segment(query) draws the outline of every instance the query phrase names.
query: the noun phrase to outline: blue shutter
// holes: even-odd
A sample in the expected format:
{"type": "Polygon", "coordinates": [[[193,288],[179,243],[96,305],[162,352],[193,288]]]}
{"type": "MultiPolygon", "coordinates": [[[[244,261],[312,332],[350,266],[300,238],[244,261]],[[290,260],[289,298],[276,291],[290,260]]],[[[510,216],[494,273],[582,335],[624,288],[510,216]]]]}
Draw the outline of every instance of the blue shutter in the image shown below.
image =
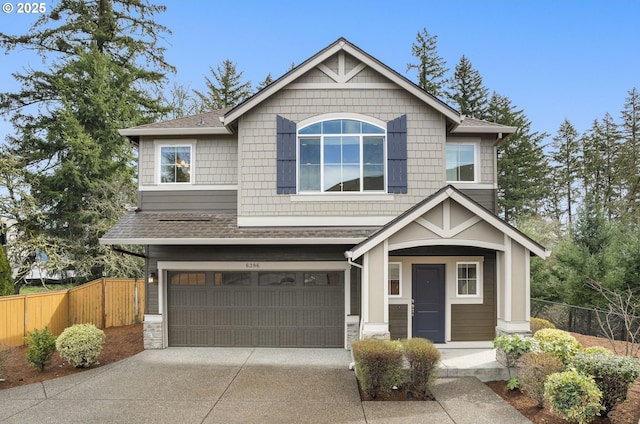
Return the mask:
{"type": "Polygon", "coordinates": [[[407,193],[407,124],[406,115],[403,115],[398,118],[387,122],[387,171],[388,193],[407,193]]]}
{"type": "Polygon", "coordinates": [[[277,116],[277,194],[296,194],[296,123],[288,120],[280,116],[277,116]]]}

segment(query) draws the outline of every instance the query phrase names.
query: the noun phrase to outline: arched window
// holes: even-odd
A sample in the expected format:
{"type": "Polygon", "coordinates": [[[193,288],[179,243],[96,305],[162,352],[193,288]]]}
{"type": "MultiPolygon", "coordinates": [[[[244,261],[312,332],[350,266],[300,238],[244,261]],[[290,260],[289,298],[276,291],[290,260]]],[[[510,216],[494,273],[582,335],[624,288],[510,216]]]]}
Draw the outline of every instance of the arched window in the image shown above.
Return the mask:
{"type": "Polygon", "coordinates": [[[386,129],[367,122],[351,119],[332,119],[310,124],[298,130],[298,192],[385,192],[385,175],[386,129]]]}

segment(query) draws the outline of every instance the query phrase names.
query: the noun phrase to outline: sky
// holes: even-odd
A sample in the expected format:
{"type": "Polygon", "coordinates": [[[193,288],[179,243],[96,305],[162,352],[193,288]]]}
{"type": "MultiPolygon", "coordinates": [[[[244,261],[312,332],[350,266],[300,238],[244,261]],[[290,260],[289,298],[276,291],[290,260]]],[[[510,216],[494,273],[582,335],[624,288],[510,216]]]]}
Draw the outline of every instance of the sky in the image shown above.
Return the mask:
{"type": "MultiPolygon", "coordinates": [[[[157,4],[166,4],[167,12],[156,16],[157,21],[173,31],[163,39],[167,61],[178,69],[168,80],[199,90],[204,90],[204,76],[226,59],[234,61],[245,79],[256,85],[270,73],[275,78],[288,71],[292,63],[299,64],[342,36],[412,81],[416,81],[415,72],[406,73],[407,64],[416,60],[411,55],[411,46],[419,32],[426,28],[430,34],[437,36],[438,53],[452,70],[464,54],[480,73],[487,88],[509,98],[531,121],[533,131],[555,135],[562,122],[567,118],[581,134],[608,112],[618,121],[629,91],[634,87],[640,89],[640,2],[633,0],[570,1],[566,0],[477,0],[473,1],[415,0],[232,0],[152,0],[157,4]]],[[[0,92],[13,91],[19,89],[10,73],[28,66],[41,67],[41,61],[26,51],[13,51],[8,55],[0,54],[0,92]]],[[[15,7],[12,13],[0,13],[0,32],[12,34],[26,33],[38,14],[16,14],[17,1],[3,0],[15,7]]],[[[13,131],[9,124],[0,121],[0,140],[13,131]]]]}

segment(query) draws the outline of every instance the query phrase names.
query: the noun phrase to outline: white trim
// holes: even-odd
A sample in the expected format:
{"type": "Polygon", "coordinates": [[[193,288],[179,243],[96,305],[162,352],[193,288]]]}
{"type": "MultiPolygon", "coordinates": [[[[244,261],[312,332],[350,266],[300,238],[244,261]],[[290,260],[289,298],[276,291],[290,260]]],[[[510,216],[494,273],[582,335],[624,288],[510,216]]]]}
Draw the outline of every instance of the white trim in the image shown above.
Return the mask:
{"type": "MultiPolygon", "coordinates": [[[[331,120],[342,119],[356,120],[371,124],[385,130],[385,134],[386,136],[387,123],[381,120],[371,116],[357,113],[349,112],[340,113],[336,112],[331,112],[312,116],[296,123],[297,132],[301,129],[315,123],[331,120]]],[[[305,137],[305,134],[301,135],[305,137]]]]}
{"type": "Polygon", "coordinates": [[[504,264],[505,268],[504,275],[505,291],[504,295],[505,299],[505,306],[504,317],[505,321],[511,322],[512,316],[512,262],[511,239],[506,233],[504,236],[505,253],[504,258],[504,264]]]}
{"type": "MultiPolygon", "coordinates": [[[[368,322],[369,316],[369,253],[367,252],[363,258],[363,268],[361,274],[361,311],[362,323],[368,322]]],[[[364,332],[364,326],[361,331],[364,332]]]]}
{"type": "Polygon", "coordinates": [[[289,261],[273,262],[249,261],[158,261],[158,270],[162,269],[174,271],[244,271],[281,271],[285,270],[296,271],[312,271],[316,270],[321,271],[327,270],[338,271],[345,271],[349,269],[348,263],[344,261],[289,261]]]}
{"type": "Polygon", "coordinates": [[[196,151],[197,139],[177,139],[175,140],[153,140],[155,157],[154,166],[154,180],[155,184],[162,187],[166,190],[180,190],[184,187],[195,185],[197,171],[196,168],[196,163],[197,153],[196,151]],[[162,176],[161,169],[161,164],[162,158],[161,151],[163,147],[190,147],[190,161],[189,166],[190,170],[189,177],[189,182],[173,182],[165,183],[161,181],[162,176]]]}
{"type": "Polygon", "coordinates": [[[387,323],[370,323],[364,322],[362,330],[363,335],[376,335],[389,332],[387,323]]]}
{"type": "MultiPolygon", "coordinates": [[[[388,262],[388,268],[392,265],[398,265],[399,269],[399,292],[396,296],[396,294],[392,294],[388,292],[389,297],[394,299],[398,298],[402,298],[403,291],[402,288],[403,284],[402,277],[402,262],[388,262]]],[[[387,274],[387,287],[389,284],[389,277],[387,274]]]]}
{"type": "Polygon", "coordinates": [[[453,341],[449,341],[443,344],[439,343],[434,344],[435,347],[439,349],[493,349],[493,341],[475,341],[477,342],[469,341],[463,342],[453,341]]]}
{"type": "Polygon", "coordinates": [[[474,184],[480,183],[480,176],[481,178],[480,169],[481,164],[480,157],[480,139],[448,139],[445,144],[444,176],[447,183],[452,185],[457,183],[474,184]],[[447,159],[446,150],[448,146],[454,146],[452,145],[461,146],[474,146],[474,181],[447,180],[446,170],[447,164],[447,159]]]}
{"type": "Polygon", "coordinates": [[[528,322],[530,319],[531,310],[530,301],[531,297],[530,288],[531,284],[530,277],[530,251],[525,248],[525,308],[525,318],[528,322]]]}
{"type": "Polygon", "coordinates": [[[399,89],[398,85],[391,83],[378,82],[372,83],[358,83],[337,82],[333,83],[292,83],[282,89],[297,90],[313,90],[358,89],[389,90],[395,90],[399,89]]]}
{"type": "Polygon", "coordinates": [[[155,323],[162,323],[163,321],[163,315],[157,314],[145,314],[144,317],[144,321],[142,322],[155,323]]]}
{"type": "Polygon", "coordinates": [[[482,298],[483,290],[483,269],[482,262],[474,261],[465,261],[461,260],[455,262],[455,294],[456,298],[461,299],[473,299],[482,298]],[[458,266],[461,265],[476,265],[476,294],[459,294],[459,281],[458,266]]]}
{"type": "Polygon", "coordinates": [[[388,240],[385,240],[383,244],[383,281],[385,282],[383,285],[383,320],[387,325],[387,330],[388,332],[389,314],[389,303],[388,280],[388,261],[389,255],[388,244],[388,240]]]}
{"type": "Polygon", "coordinates": [[[477,189],[497,189],[498,187],[497,183],[484,183],[476,182],[478,183],[470,182],[457,182],[453,181],[451,182],[447,182],[451,185],[460,190],[477,189]]]}
{"type": "Polygon", "coordinates": [[[227,135],[233,133],[225,127],[198,127],[196,128],[136,128],[122,129],[118,130],[119,134],[126,137],[129,136],[171,136],[175,135],[179,136],[198,135],[227,135]]]}
{"type": "Polygon", "coordinates": [[[504,316],[504,312],[502,308],[503,307],[501,298],[502,294],[502,286],[504,282],[502,277],[503,273],[504,252],[496,252],[496,312],[497,320],[504,316]]]}
{"type": "Polygon", "coordinates": [[[268,227],[273,226],[277,227],[306,226],[337,226],[341,227],[348,226],[352,227],[355,226],[381,226],[385,225],[392,220],[395,216],[361,216],[357,217],[331,216],[270,216],[242,217],[238,216],[237,221],[239,227],[268,227]]]}
{"type": "Polygon", "coordinates": [[[135,244],[144,245],[288,245],[311,244],[323,245],[340,244],[356,244],[361,242],[366,238],[362,237],[328,238],[303,238],[298,238],[100,238],[99,243],[103,245],[137,245],[135,244]]]}
{"type": "Polygon", "coordinates": [[[372,194],[367,192],[363,192],[354,194],[353,192],[344,192],[344,194],[339,194],[328,192],[323,193],[299,193],[294,195],[290,195],[290,202],[331,202],[333,203],[342,201],[351,203],[356,202],[393,202],[395,199],[393,194],[372,194]]]}
{"type": "MultiPolygon", "coordinates": [[[[203,191],[207,190],[212,191],[238,191],[238,185],[236,184],[223,185],[209,184],[189,184],[183,183],[180,185],[178,190],[172,190],[171,184],[165,183],[150,185],[144,185],[140,184],[138,188],[140,192],[141,191],[203,191]]],[[[175,187],[176,189],[179,187],[175,187]]]]}
{"type": "Polygon", "coordinates": [[[503,245],[483,241],[466,239],[430,239],[428,240],[414,240],[391,244],[389,246],[389,250],[393,251],[407,248],[425,246],[435,246],[439,245],[448,246],[464,246],[484,248],[492,250],[501,251],[505,249],[503,245]]]}
{"type": "Polygon", "coordinates": [[[504,331],[509,332],[530,332],[530,322],[526,321],[515,321],[509,322],[504,320],[498,319],[497,322],[497,328],[504,331]]]}

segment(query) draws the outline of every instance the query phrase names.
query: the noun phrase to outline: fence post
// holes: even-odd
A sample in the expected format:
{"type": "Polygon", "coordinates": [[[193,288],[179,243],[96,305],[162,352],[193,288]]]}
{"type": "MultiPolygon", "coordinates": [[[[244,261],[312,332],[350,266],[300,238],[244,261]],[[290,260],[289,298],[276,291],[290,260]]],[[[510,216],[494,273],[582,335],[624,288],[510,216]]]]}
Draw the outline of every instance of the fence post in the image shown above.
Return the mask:
{"type": "Polygon", "coordinates": [[[107,300],[106,301],[107,293],[107,287],[106,280],[103,276],[102,281],[102,287],[103,291],[102,302],[102,319],[103,319],[101,328],[103,329],[106,328],[107,318],[107,312],[106,308],[107,300]]]}

